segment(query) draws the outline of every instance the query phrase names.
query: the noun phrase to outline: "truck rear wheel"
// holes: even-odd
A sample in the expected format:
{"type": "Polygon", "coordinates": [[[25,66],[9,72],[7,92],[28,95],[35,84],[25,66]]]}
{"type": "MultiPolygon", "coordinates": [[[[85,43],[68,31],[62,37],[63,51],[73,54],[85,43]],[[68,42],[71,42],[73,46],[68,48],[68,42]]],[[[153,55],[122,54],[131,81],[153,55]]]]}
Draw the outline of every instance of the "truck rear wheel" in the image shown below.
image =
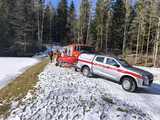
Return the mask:
{"type": "Polygon", "coordinates": [[[55,66],[59,66],[59,63],[57,62],[56,61],[55,66]]]}
{"type": "Polygon", "coordinates": [[[129,77],[125,77],[124,79],[123,77],[122,83],[122,87],[125,91],[134,92],[136,89],[136,85],[135,81],[131,78],[129,77]]]}
{"type": "Polygon", "coordinates": [[[76,68],[74,68],[75,72],[78,72],[78,68],[74,67],[76,68]]]}
{"type": "Polygon", "coordinates": [[[90,73],[90,71],[89,67],[86,66],[82,68],[82,73],[84,76],[89,77],[90,73]]]}

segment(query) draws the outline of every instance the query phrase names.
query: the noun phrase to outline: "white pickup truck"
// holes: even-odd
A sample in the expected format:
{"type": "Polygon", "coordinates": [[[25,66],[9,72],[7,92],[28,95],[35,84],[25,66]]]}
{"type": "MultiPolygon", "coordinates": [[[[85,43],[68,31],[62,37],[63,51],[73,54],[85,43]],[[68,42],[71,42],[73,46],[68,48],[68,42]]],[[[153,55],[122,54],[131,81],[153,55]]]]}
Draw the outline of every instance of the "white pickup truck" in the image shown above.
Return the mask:
{"type": "Polygon", "coordinates": [[[92,75],[93,74],[111,79],[121,83],[124,90],[132,92],[136,90],[137,87],[142,87],[149,86],[152,84],[153,80],[153,75],[150,73],[141,69],[134,67],[133,66],[128,64],[125,60],[115,57],[99,55],[91,54],[81,54],[78,59],[78,62],[76,66],[76,70],[79,69],[81,69],[80,70],[84,76],[88,77],[92,75]]]}

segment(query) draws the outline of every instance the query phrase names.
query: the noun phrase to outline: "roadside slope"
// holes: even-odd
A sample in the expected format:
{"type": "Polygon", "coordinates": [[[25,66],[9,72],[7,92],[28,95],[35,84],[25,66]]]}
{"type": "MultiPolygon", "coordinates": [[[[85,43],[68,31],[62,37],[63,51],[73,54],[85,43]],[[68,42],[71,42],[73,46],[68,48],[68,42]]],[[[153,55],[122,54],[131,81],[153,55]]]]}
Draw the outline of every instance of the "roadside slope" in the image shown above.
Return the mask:
{"type": "Polygon", "coordinates": [[[15,80],[10,83],[5,87],[0,90],[0,115],[2,114],[6,115],[6,114],[9,110],[11,106],[12,108],[12,103],[13,101],[17,101],[24,97],[28,92],[29,90],[33,89],[36,84],[38,80],[37,75],[41,73],[46,65],[47,65],[48,61],[49,60],[45,60],[35,65],[28,69],[22,74],[15,79],[15,80]]]}

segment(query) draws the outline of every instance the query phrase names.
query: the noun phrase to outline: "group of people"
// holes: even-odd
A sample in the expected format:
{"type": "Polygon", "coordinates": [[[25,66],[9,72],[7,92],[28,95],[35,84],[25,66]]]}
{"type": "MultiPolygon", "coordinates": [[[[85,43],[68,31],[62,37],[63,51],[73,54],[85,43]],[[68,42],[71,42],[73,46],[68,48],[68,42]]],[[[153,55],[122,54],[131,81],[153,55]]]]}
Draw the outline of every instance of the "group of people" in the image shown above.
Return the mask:
{"type": "Polygon", "coordinates": [[[58,50],[57,49],[54,53],[51,49],[48,53],[48,57],[49,56],[51,64],[53,61],[53,56],[54,58],[54,63],[57,63],[58,58],[62,56],[62,57],[67,55],[67,49],[66,49],[62,52],[61,52],[58,50]]]}
{"type": "Polygon", "coordinates": [[[51,49],[48,53],[48,55],[50,59],[50,63],[52,63],[53,62],[53,58],[54,56],[54,61],[56,63],[58,59],[61,55],[61,52],[58,50],[57,49],[54,53],[51,49]]]}

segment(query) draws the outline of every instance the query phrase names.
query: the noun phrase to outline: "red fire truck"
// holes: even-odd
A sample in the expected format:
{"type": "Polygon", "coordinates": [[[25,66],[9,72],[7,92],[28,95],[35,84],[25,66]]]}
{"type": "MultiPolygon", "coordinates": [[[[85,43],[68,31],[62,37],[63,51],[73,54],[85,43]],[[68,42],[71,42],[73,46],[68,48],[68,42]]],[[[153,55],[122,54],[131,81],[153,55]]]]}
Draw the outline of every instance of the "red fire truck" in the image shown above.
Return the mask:
{"type": "Polygon", "coordinates": [[[95,53],[95,48],[91,46],[82,44],[70,44],[72,45],[65,46],[63,47],[63,51],[61,56],[57,59],[57,65],[62,66],[69,66],[67,65],[71,66],[75,64],[76,62],[77,64],[77,60],[80,54],[83,53],[95,53]]]}

